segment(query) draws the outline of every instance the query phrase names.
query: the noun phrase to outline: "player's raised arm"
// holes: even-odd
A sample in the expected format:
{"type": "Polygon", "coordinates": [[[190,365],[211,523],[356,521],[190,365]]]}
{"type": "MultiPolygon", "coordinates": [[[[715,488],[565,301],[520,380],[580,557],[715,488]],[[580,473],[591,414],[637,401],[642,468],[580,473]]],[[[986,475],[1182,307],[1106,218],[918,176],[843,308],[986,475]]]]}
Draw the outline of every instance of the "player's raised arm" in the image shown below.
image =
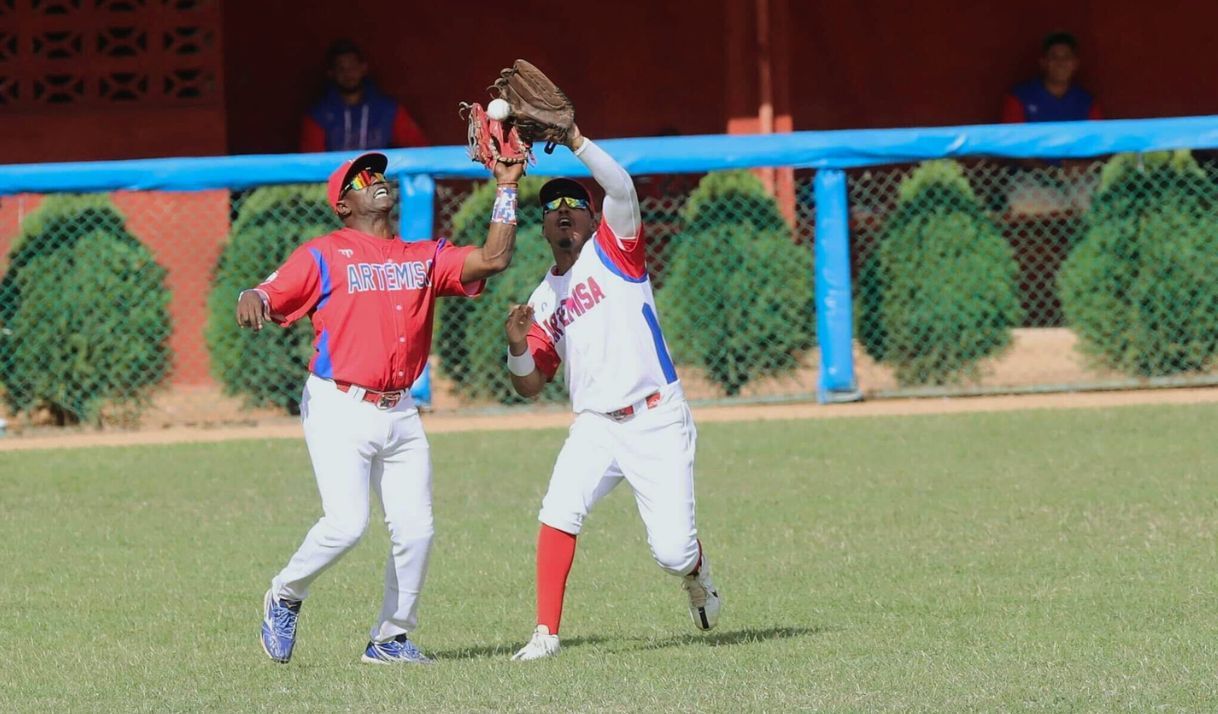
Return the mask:
{"type": "Polygon", "coordinates": [[[524,170],[524,163],[513,163],[495,162],[492,168],[497,183],[496,196],[486,239],[483,246],[473,251],[466,257],[461,276],[462,283],[472,283],[504,271],[510,264],[514,250],[517,222],[518,181],[524,170]]]}
{"type": "Polygon", "coordinates": [[[638,236],[641,224],[640,208],[634,183],[628,172],[604,150],[580,133],[578,126],[573,125],[568,145],[574,155],[587,166],[594,179],[604,190],[603,219],[616,236],[623,240],[629,240],[638,236]]]}

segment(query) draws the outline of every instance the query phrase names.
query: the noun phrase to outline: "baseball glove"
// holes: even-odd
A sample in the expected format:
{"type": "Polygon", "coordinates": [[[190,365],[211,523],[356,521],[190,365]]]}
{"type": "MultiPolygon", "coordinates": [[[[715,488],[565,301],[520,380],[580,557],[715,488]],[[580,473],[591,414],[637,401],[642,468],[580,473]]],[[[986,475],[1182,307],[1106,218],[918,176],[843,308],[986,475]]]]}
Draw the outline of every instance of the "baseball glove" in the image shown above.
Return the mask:
{"type": "Polygon", "coordinates": [[[512,67],[501,70],[501,75],[489,89],[510,104],[512,120],[524,142],[546,141],[546,153],[551,153],[556,144],[566,144],[574,122],[574,107],[566,95],[543,73],[532,64],[517,58],[512,67]]]}
{"type": "Polygon", "coordinates": [[[475,103],[460,103],[460,112],[468,122],[467,132],[468,154],[472,160],[492,169],[496,162],[508,164],[523,163],[534,163],[531,142],[522,139],[516,127],[508,123],[492,119],[486,113],[481,104],[475,103]]]}

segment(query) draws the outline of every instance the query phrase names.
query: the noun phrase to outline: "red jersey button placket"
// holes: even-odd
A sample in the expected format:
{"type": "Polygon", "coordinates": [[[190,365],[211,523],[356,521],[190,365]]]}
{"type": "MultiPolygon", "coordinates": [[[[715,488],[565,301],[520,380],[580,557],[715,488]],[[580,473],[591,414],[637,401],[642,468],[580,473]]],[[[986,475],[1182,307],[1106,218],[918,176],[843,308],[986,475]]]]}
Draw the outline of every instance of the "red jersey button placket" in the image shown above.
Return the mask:
{"type": "Polygon", "coordinates": [[[391,369],[394,373],[392,381],[403,386],[401,388],[410,388],[410,384],[403,384],[406,373],[404,369],[407,361],[407,354],[405,330],[405,321],[402,315],[403,307],[401,303],[402,297],[399,293],[386,291],[386,296],[394,306],[394,312],[398,314],[394,320],[394,332],[397,336],[397,343],[393,348],[392,354],[394,358],[391,362],[391,369]]]}

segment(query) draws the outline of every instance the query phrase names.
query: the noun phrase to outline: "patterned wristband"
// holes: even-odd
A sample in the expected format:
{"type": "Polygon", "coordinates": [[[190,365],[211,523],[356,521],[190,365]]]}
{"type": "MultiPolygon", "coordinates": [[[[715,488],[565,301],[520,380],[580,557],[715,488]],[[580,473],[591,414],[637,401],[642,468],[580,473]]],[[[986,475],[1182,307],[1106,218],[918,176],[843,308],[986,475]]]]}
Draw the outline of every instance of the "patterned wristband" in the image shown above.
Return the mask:
{"type": "Polygon", "coordinates": [[[498,185],[491,218],[491,222],[513,225],[517,225],[517,207],[518,187],[510,185],[498,185]]]}

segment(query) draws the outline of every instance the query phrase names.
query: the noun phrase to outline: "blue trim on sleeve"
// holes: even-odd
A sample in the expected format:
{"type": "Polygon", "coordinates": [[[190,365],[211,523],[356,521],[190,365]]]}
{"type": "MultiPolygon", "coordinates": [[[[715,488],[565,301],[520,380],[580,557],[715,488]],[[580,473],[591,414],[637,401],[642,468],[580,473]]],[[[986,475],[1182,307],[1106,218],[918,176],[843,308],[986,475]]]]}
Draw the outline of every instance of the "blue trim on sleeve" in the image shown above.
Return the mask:
{"type": "Polygon", "coordinates": [[[646,271],[639,277],[632,277],[625,272],[605,253],[595,235],[595,233],[591,239],[594,244],[595,249],[599,258],[609,270],[626,281],[633,283],[642,283],[648,280],[648,275],[646,271]]]}
{"type": "Polygon", "coordinates": [[[667,349],[656,314],[650,304],[644,303],[642,310],[643,315],[649,326],[665,378],[669,384],[676,382],[678,378],[672,361],[667,349]]]}
{"type": "Polygon", "coordinates": [[[328,265],[318,248],[309,248],[309,251],[317,264],[320,275],[321,286],[320,293],[320,297],[315,309],[321,309],[328,301],[332,292],[332,288],[328,265]]]}
{"type": "Polygon", "coordinates": [[[329,379],[333,379],[333,367],[332,358],[328,342],[329,338],[328,331],[323,329],[319,337],[316,349],[317,353],[314,362],[313,369],[313,373],[322,378],[329,379]]]}

